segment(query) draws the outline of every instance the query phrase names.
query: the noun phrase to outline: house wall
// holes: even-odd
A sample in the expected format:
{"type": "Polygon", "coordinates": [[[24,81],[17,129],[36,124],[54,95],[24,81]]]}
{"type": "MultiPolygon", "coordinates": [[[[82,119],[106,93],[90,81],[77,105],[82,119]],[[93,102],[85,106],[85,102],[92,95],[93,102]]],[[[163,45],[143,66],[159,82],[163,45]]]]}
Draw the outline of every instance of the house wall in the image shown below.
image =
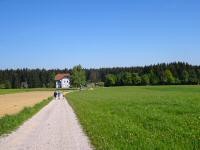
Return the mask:
{"type": "Polygon", "coordinates": [[[61,88],[61,81],[59,80],[60,81],[56,81],[56,88],[61,88]]]}
{"type": "Polygon", "coordinates": [[[56,81],[56,88],[69,88],[70,86],[70,79],[68,78],[63,78],[62,80],[58,81],[56,81]]]}
{"type": "Polygon", "coordinates": [[[70,86],[70,82],[69,78],[65,78],[61,80],[62,89],[63,88],[69,88],[70,86]]]}

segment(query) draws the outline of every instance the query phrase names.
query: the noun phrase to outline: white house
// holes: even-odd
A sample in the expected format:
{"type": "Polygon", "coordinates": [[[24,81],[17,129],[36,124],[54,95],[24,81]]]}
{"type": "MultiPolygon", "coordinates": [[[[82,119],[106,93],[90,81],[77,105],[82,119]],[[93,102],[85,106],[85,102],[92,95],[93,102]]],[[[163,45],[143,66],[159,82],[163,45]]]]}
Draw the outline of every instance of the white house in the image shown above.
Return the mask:
{"type": "Polygon", "coordinates": [[[70,74],[69,73],[63,74],[65,73],[61,74],[62,73],[58,74],[55,76],[56,86],[56,88],[69,88],[70,86],[70,74]]]}

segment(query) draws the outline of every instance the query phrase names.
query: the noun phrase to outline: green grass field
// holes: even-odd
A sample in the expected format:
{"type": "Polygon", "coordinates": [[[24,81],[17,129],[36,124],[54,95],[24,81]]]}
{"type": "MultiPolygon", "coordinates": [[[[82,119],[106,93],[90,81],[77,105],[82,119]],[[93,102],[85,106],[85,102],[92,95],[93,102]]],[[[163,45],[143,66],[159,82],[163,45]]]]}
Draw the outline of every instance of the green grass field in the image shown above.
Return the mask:
{"type": "Polygon", "coordinates": [[[52,91],[56,89],[50,88],[31,88],[29,89],[0,89],[0,95],[7,94],[21,93],[24,92],[39,91],[52,91]]]}
{"type": "Polygon", "coordinates": [[[149,86],[150,87],[125,87],[103,88],[88,91],[74,92],[67,95],[69,101],[76,113],[84,129],[90,138],[97,150],[132,150],[136,149],[145,150],[170,150],[168,149],[177,150],[196,150],[200,149],[200,86],[157,86],[153,87],[149,86]]]}

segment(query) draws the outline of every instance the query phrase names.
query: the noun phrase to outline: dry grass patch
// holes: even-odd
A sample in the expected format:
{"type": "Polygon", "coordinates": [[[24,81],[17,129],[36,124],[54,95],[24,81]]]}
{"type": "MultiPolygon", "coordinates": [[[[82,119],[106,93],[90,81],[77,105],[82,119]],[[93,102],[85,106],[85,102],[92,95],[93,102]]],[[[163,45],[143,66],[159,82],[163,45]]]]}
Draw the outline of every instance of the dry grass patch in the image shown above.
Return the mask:
{"type": "Polygon", "coordinates": [[[23,109],[25,107],[30,107],[34,105],[51,96],[52,96],[52,91],[36,91],[36,92],[18,93],[14,94],[10,94],[0,95],[0,117],[1,117],[7,114],[9,115],[17,113],[23,109]]]}

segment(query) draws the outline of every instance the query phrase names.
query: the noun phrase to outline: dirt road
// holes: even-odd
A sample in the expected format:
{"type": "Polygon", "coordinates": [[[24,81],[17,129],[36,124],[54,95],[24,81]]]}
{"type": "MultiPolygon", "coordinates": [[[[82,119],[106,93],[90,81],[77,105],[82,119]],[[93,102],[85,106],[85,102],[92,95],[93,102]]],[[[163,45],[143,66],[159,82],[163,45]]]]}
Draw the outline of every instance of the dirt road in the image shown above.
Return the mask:
{"type": "Polygon", "coordinates": [[[54,100],[46,106],[37,114],[32,118],[26,122],[15,132],[7,136],[0,138],[0,150],[90,150],[92,149],[89,143],[87,136],[83,132],[81,126],[80,126],[72,109],[66,100],[54,100]]]}

